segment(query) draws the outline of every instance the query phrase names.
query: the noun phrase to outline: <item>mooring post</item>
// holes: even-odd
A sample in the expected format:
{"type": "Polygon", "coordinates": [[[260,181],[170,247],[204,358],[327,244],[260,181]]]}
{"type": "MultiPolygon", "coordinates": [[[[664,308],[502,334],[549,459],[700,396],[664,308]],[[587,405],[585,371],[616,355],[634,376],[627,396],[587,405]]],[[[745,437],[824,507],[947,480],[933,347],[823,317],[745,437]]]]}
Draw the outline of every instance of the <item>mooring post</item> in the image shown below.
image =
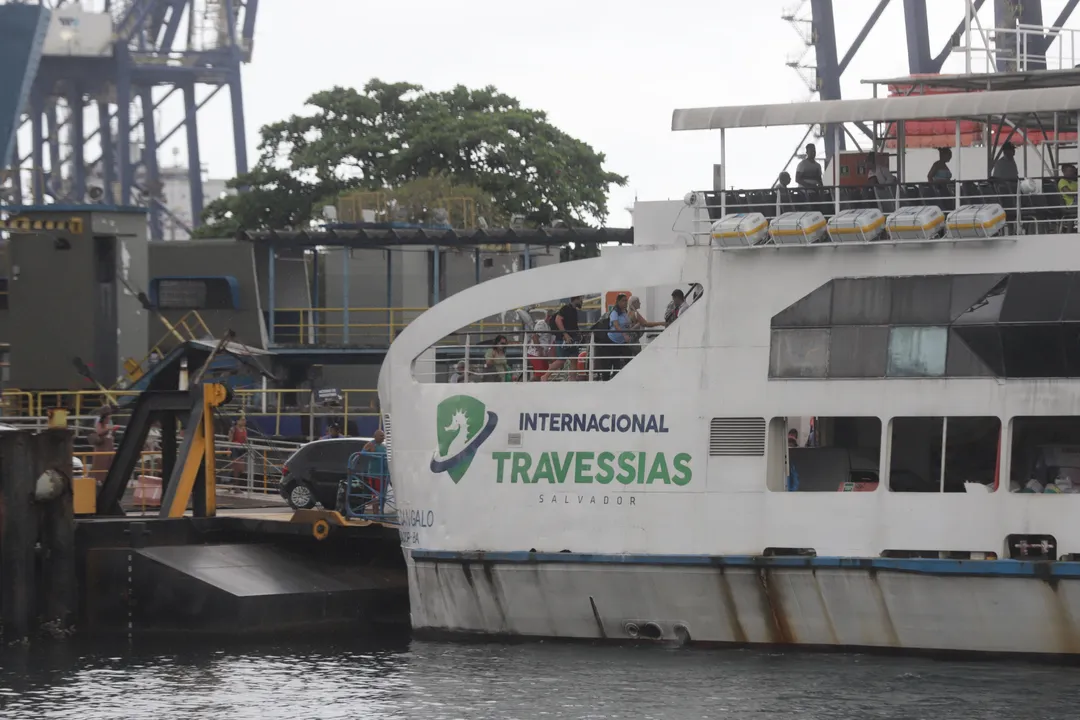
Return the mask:
{"type": "Polygon", "coordinates": [[[73,474],[72,466],[73,436],[71,430],[56,428],[43,431],[36,436],[34,477],[38,478],[51,471],[58,473],[60,484],[46,497],[38,497],[42,507],[41,545],[43,549],[42,582],[44,590],[42,619],[47,630],[58,636],[65,634],[72,624],[77,602],[73,499],[71,479],[73,474]]]}
{"type": "Polygon", "coordinates": [[[20,642],[29,637],[33,619],[35,603],[35,545],[37,538],[37,512],[33,499],[36,477],[34,473],[34,445],[30,430],[15,430],[0,432],[0,531],[0,618],[4,643],[20,642]]]}

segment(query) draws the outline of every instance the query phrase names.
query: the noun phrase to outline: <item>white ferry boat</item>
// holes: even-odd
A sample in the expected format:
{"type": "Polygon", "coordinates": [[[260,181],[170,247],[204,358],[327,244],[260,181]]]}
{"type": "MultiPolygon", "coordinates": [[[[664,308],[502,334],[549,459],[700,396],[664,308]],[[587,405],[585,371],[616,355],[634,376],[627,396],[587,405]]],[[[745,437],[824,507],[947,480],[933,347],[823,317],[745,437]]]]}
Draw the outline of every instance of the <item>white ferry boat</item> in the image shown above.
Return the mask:
{"type": "MultiPolygon", "coordinates": [[[[1080,71],[1061,71],[1059,81],[1039,89],[1009,89],[1004,75],[987,81],[990,91],[796,104],[676,110],[673,130],[717,130],[722,146],[742,127],[824,125],[838,138],[843,124],[874,129],[878,164],[889,155],[891,179],[868,185],[874,166],[841,155],[824,168],[824,187],[691,193],[684,203],[635,210],[635,246],[491,280],[439,302],[399,334],[382,367],[379,389],[410,580],[414,629],[479,635],[1042,654],[1080,654],[1080,493],[1080,407],[1080,255],[1075,184],[1059,184],[1061,156],[1075,158],[1080,71]],[[589,357],[563,381],[476,382],[491,344],[467,327],[492,314],[601,293],[637,295],[653,321],[677,287],[697,298],[611,377],[596,372],[601,353],[594,333],[580,340],[589,357]],[[1024,153],[1019,178],[980,179],[952,166],[954,182],[905,171],[905,125],[950,122],[957,139],[955,166],[976,146],[993,167],[1007,138],[1024,153]],[[447,381],[462,357],[470,362],[456,382],[447,381]]],[[[531,333],[506,337],[509,379],[531,333]]]]}

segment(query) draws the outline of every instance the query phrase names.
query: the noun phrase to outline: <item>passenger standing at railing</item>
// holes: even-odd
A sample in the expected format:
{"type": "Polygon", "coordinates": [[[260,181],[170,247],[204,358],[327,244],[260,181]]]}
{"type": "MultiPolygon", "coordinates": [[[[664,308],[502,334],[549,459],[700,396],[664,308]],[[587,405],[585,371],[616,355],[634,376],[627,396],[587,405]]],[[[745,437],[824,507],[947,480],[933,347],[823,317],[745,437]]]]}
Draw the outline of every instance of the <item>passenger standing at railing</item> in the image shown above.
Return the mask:
{"type": "Polygon", "coordinates": [[[536,322],[529,338],[529,343],[527,351],[528,368],[526,370],[526,381],[539,380],[546,372],[551,362],[551,357],[553,353],[553,343],[554,337],[551,330],[554,314],[553,310],[547,309],[544,317],[536,322]]]}
{"type": "Polygon", "coordinates": [[[1011,142],[1006,142],[1002,148],[1002,154],[994,164],[991,174],[991,179],[1012,180],[1019,180],[1019,175],[1018,168],[1014,158],[1015,152],[1015,147],[1011,142]]]}
{"type": "Polygon", "coordinates": [[[117,427],[111,423],[113,410],[112,404],[107,404],[98,411],[93,430],[87,439],[95,451],[91,463],[91,475],[99,486],[103,483],[111,466],[115,450],[115,439],[114,434],[117,427]]]}
{"type": "Polygon", "coordinates": [[[1064,203],[1068,206],[1073,206],[1076,204],[1078,188],[1077,175],[1077,170],[1076,166],[1070,163],[1061,165],[1063,177],[1058,181],[1057,186],[1059,192],[1062,196],[1064,203]]]}
{"type": "Polygon", "coordinates": [[[494,346],[489,349],[485,355],[485,379],[490,382],[508,382],[512,380],[511,374],[509,371],[505,351],[508,340],[503,334],[496,337],[494,346]]]}
{"type": "Polygon", "coordinates": [[[951,181],[952,177],[951,171],[947,164],[951,160],[952,156],[951,148],[938,148],[939,157],[930,168],[927,178],[927,183],[939,183],[951,181]]]}
{"type": "Polygon", "coordinates": [[[465,361],[461,360],[456,364],[454,372],[449,376],[449,383],[455,384],[464,382],[465,369],[466,365],[465,361]]]}
{"type": "Polygon", "coordinates": [[[628,304],[628,314],[630,321],[630,330],[634,331],[632,341],[630,346],[631,354],[636,354],[642,346],[643,331],[648,328],[659,327],[664,327],[666,323],[659,321],[648,321],[640,311],[640,299],[636,296],[630,296],[628,304]]]}
{"type": "Polygon", "coordinates": [[[610,377],[617,373],[625,363],[631,335],[626,331],[630,329],[631,322],[628,313],[628,297],[624,294],[618,294],[615,305],[611,309],[609,315],[610,326],[611,330],[606,334],[611,344],[605,348],[607,356],[602,364],[601,371],[607,371],[610,377]]]}
{"type": "Polygon", "coordinates": [[[552,373],[562,369],[564,365],[572,361],[578,354],[577,346],[580,342],[578,311],[583,305],[583,296],[574,296],[555,314],[554,318],[557,331],[555,335],[556,359],[551,364],[542,379],[544,381],[550,380],[552,373]]]}
{"type": "Polygon", "coordinates": [[[823,175],[821,166],[816,160],[816,147],[812,142],[805,147],[806,156],[798,165],[796,169],[795,181],[801,187],[820,187],[823,183],[822,179],[823,175]]]}
{"type": "Polygon", "coordinates": [[[248,441],[248,431],[246,425],[246,416],[241,415],[231,427],[228,436],[228,442],[237,445],[245,447],[232,447],[230,453],[232,457],[232,471],[234,478],[238,478],[246,476],[241,460],[247,450],[246,446],[248,441]]]}

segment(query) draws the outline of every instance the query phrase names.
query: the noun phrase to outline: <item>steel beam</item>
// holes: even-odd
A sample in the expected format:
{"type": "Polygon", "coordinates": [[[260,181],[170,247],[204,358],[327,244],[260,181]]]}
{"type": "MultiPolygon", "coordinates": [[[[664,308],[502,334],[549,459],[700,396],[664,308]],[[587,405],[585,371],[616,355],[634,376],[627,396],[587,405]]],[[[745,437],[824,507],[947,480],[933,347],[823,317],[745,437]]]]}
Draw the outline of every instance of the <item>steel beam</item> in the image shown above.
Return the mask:
{"type": "Polygon", "coordinates": [[[201,179],[201,162],[198,136],[197,117],[194,83],[189,83],[183,87],[185,106],[185,121],[187,132],[188,160],[188,172],[191,201],[192,221],[194,228],[199,226],[203,209],[203,189],[201,179]]]}
{"type": "MultiPolygon", "coordinates": [[[[995,0],[994,5],[995,28],[1014,28],[1017,23],[1042,27],[1042,13],[1041,0],[1024,0],[1020,3],[1016,0],[995,0]]],[[[1017,35],[998,35],[995,41],[995,60],[996,68],[999,72],[1016,71],[1020,52],[1017,35]]],[[[1045,69],[1045,62],[1038,60],[1028,60],[1026,69],[1033,70],[1045,69]]],[[[1032,55],[1038,48],[1029,48],[1032,55]]]]}
{"type": "Polygon", "coordinates": [[[102,154],[100,158],[102,162],[102,174],[104,185],[103,189],[105,202],[111,205],[116,203],[113,188],[115,180],[115,165],[113,137],[111,127],[111,117],[107,101],[98,99],[97,104],[98,108],[99,124],[98,132],[101,137],[102,154]]]}
{"type": "Polygon", "coordinates": [[[68,98],[70,114],[72,146],[73,150],[71,159],[72,165],[72,198],[75,203],[81,203],[85,201],[86,195],[85,148],[84,113],[85,109],[81,84],[75,82],[68,98]]]}
{"type": "Polygon", "coordinates": [[[929,73],[932,62],[930,55],[926,0],[904,0],[904,9],[909,73],[914,74],[929,73]]]}
{"type": "MultiPolygon", "coordinates": [[[[930,61],[928,73],[939,73],[945,62],[952,52],[955,42],[964,31],[965,21],[962,19],[942,50],[930,61]]],[[[986,0],[975,0],[974,5],[974,13],[977,14],[986,0]]]]}
{"type": "Polygon", "coordinates": [[[131,134],[131,106],[132,98],[131,75],[131,58],[124,43],[117,42],[114,47],[117,60],[117,107],[118,129],[116,150],[117,154],[117,169],[119,173],[120,191],[119,204],[123,206],[131,206],[131,193],[134,180],[133,166],[130,156],[131,134]]]}
{"type": "Polygon", "coordinates": [[[47,141],[50,166],[47,188],[55,202],[64,199],[61,193],[63,177],[60,160],[60,147],[58,111],[55,101],[50,101],[47,106],[45,116],[47,132],[47,141]]]}
{"type": "Polygon", "coordinates": [[[161,196],[161,184],[157,154],[158,148],[154,118],[152,92],[152,88],[146,87],[139,90],[145,146],[142,161],[147,173],[147,179],[145,191],[150,212],[150,240],[163,240],[162,220],[159,203],[154,201],[161,196]]]}
{"type": "Polygon", "coordinates": [[[31,152],[33,172],[32,179],[32,200],[35,205],[44,205],[44,172],[43,145],[44,141],[43,118],[44,109],[42,97],[40,91],[32,91],[30,104],[32,144],[31,152]]]}
{"type": "MultiPolygon", "coordinates": [[[[234,67],[230,75],[229,81],[230,97],[233,114],[233,131],[236,171],[237,175],[245,175],[248,171],[248,166],[245,123],[242,89],[241,68],[238,48],[234,67]]],[[[247,188],[240,188],[241,192],[247,188]]]]}
{"type": "Polygon", "coordinates": [[[1061,29],[1071,16],[1078,4],[1080,4],[1080,0],[1068,0],[1068,1],[1054,22],[1050,31],[1044,36],[1037,49],[1031,52],[1040,55],[1045,56],[1054,41],[1060,33],[1061,29]]]}
{"type": "Polygon", "coordinates": [[[858,51],[868,35],[888,5],[891,0],[880,0],[877,6],[864,25],[841,60],[838,65],[838,75],[842,76],[848,65],[858,51]]]}
{"type": "MultiPolygon", "coordinates": [[[[835,100],[841,98],[840,74],[837,56],[834,15],[832,0],[811,0],[811,5],[817,69],[817,89],[822,100],[835,100]]],[[[840,148],[835,147],[836,135],[827,126],[824,130],[827,161],[832,159],[836,152],[844,150],[844,137],[840,135],[840,148]]]]}

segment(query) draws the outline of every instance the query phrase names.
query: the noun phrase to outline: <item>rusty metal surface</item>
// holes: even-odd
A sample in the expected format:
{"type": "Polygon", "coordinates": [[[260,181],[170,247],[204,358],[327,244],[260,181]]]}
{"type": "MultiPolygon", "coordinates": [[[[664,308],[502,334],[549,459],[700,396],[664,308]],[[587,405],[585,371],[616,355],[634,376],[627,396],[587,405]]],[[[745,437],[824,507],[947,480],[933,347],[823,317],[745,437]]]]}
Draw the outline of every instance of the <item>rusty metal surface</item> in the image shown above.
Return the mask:
{"type": "Polygon", "coordinates": [[[633,639],[631,632],[649,622],[660,626],[663,640],[675,640],[681,626],[692,642],[1044,654],[1080,654],[1080,580],[1030,577],[951,576],[852,568],[763,568],[651,566],[601,566],[584,563],[534,564],[416,560],[408,558],[413,628],[440,631],[566,638],[633,639]]]}

